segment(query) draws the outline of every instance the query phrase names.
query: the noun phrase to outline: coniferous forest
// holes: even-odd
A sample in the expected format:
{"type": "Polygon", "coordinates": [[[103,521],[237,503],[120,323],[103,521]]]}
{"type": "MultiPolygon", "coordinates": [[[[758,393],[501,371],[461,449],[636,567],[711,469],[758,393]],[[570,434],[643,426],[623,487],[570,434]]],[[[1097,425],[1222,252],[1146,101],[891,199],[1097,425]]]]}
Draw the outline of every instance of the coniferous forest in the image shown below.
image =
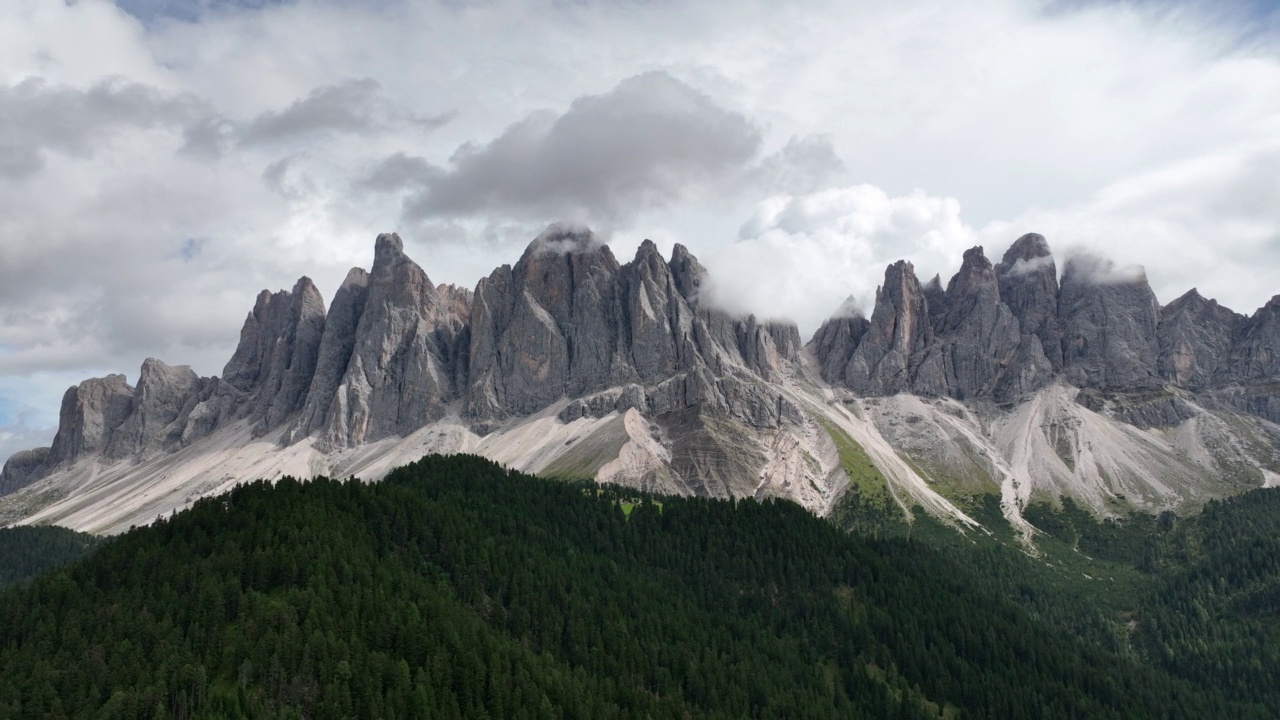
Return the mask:
{"type": "Polygon", "coordinates": [[[90,556],[0,594],[0,717],[29,718],[804,718],[1265,718],[1279,706],[1280,492],[1258,491],[1210,506],[1194,519],[1136,517],[1104,523],[1071,506],[1037,509],[1045,551],[1033,558],[998,536],[957,532],[920,517],[911,536],[861,537],[788,503],[647,497],[625,489],[534,479],[473,456],[432,456],[395,471],[380,484],[330,480],[255,482],[102,544],[90,556]]]}
{"type": "Polygon", "coordinates": [[[0,529],[0,587],[22,583],[48,570],[68,564],[88,554],[103,541],[99,537],[54,526],[18,527],[0,529]]]}

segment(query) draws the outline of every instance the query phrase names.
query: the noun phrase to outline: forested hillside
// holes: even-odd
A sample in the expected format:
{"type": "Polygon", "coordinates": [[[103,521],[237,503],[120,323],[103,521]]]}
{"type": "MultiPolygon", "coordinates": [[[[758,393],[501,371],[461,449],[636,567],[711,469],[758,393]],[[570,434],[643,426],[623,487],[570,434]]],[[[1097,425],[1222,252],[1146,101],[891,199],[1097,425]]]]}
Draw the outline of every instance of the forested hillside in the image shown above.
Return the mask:
{"type": "Polygon", "coordinates": [[[637,497],[628,492],[529,478],[473,456],[434,457],[400,469],[379,485],[325,480],[250,484],[107,544],[91,558],[0,596],[0,717],[265,717],[585,717],[993,717],[1269,717],[1270,707],[1241,700],[1059,628],[952,558],[914,539],[860,540],[790,504],[637,497]]]}
{"type": "Polygon", "coordinates": [[[65,565],[86,555],[103,542],[102,538],[54,526],[0,528],[0,587],[21,583],[51,569],[65,565]]]}

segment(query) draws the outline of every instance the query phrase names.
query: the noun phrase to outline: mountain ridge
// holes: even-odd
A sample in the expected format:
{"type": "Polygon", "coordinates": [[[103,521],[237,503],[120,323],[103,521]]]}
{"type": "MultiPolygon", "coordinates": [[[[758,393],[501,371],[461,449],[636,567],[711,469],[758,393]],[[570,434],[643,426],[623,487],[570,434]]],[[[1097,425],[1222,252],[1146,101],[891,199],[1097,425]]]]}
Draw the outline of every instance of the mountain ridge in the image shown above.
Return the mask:
{"type": "Polygon", "coordinates": [[[1280,295],[1247,318],[1191,292],[1161,308],[1141,269],[1117,268],[1105,259],[1079,254],[1068,259],[1060,279],[1045,237],[1030,233],[1016,240],[996,265],[976,246],[944,288],[939,277],[922,286],[908,261],[889,265],[869,320],[846,303],[804,344],[795,325],[727,315],[704,299],[705,269],[682,244],[666,259],[649,240],[624,264],[587,229],[554,224],[532,241],[516,264],[499,266],[471,290],[433,283],[395,234],[378,235],[372,270],[352,269],[329,305],[306,276],[289,291],[259,293],[222,377],[200,378],[188,368],[147,359],[133,388],[121,374],[86,381],[66,392],[53,445],[17,454],[0,470],[0,518],[112,531],[260,474],[380,473],[417,451],[476,451],[530,471],[589,476],[655,491],[718,496],[782,496],[827,514],[849,484],[829,428],[845,433],[866,450],[906,514],[917,503],[954,523],[971,525],[953,476],[975,475],[972,487],[1002,494],[1010,521],[1032,533],[1019,516],[1033,491],[1075,497],[1102,514],[1123,505],[1164,510],[1280,480],[1280,295]]]}

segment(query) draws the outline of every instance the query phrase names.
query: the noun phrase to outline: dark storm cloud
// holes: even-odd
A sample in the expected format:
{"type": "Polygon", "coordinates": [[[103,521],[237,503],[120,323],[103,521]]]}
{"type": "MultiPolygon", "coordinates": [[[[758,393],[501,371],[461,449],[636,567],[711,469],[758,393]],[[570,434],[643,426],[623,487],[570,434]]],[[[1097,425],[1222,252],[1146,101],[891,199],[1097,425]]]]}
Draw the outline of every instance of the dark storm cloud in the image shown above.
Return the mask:
{"type": "Polygon", "coordinates": [[[239,141],[246,145],[282,142],[328,132],[366,134],[396,127],[416,127],[426,130],[435,129],[452,119],[452,113],[431,116],[414,113],[387,100],[379,83],[369,78],[346,81],[335,85],[319,87],[280,111],[263,113],[239,129],[239,141]]]}
{"type": "Polygon", "coordinates": [[[628,78],[606,94],[579,96],[563,114],[537,113],[508,127],[500,136],[485,145],[465,144],[451,156],[448,169],[430,168],[417,159],[400,156],[386,159],[365,182],[384,191],[397,184],[411,191],[405,206],[409,220],[437,217],[462,217],[493,213],[546,217],[585,216],[608,219],[677,201],[690,187],[714,179],[738,175],[757,153],[762,141],[760,129],[742,115],[720,107],[707,96],[663,72],[652,72],[628,78]]]}
{"type": "Polygon", "coordinates": [[[100,144],[120,131],[184,125],[207,113],[206,105],[191,96],[166,96],[156,89],[135,83],[116,80],[105,81],[86,90],[50,85],[35,77],[8,87],[0,87],[0,173],[14,179],[28,176],[44,167],[47,153],[54,152],[77,157],[91,157],[100,144]]]}

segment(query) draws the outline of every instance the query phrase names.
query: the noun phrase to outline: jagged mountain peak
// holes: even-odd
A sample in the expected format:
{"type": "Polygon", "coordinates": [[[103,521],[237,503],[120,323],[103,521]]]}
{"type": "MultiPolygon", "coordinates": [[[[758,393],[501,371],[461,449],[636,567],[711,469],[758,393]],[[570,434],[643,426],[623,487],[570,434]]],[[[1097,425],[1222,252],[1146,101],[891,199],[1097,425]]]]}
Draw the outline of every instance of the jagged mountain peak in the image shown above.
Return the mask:
{"type": "Polygon", "coordinates": [[[1001,264],[1011,269],[1019,261],[1027,262],[1040,258],[1053,256],[1047,240],[1043,235],[1036,233],[1027,233],[1018,238],[1004,253],[1001,264]]]}
{"type": "Polygon", "coordinates": [[[678,289],[681,294],[690,305],[696,308],[699,304],[700,296],[707,274],[706,269],[688,249],[684,244],[676,243],[673,248],[669,264],[670,269],[678,289]]]}
{"type": "Polygon", "coordinates": [[[375,240],[375,253],[374,266],[392,264],[405,257],[403,241],[397,233],[380,233],[375,240]]]}
{"type": "Polygon", "coordinates": [[[960,269],[947,285],[947,296],[949,302],[953,302],[957,296],[988,288],[998,296],[998,285],[995,272],[991,263],[986,257],[982,246],[976,246],[964,251],[962,265],[960,269]]]}
{"type": "Polygon", "coordinates": [[[369,273],[365,269],[357,267],[353,267],[348,272],[338,290],[354,286],[367,286],[369,278],[369,273]]]}
{"type": "Polygon", "coordinates": [[[569,223],[552,223],[531,241],[522,255],[521,262],[528,258],[545,255],[568,255],[590,253],[607,247],[588,227],[569,223]]]}

